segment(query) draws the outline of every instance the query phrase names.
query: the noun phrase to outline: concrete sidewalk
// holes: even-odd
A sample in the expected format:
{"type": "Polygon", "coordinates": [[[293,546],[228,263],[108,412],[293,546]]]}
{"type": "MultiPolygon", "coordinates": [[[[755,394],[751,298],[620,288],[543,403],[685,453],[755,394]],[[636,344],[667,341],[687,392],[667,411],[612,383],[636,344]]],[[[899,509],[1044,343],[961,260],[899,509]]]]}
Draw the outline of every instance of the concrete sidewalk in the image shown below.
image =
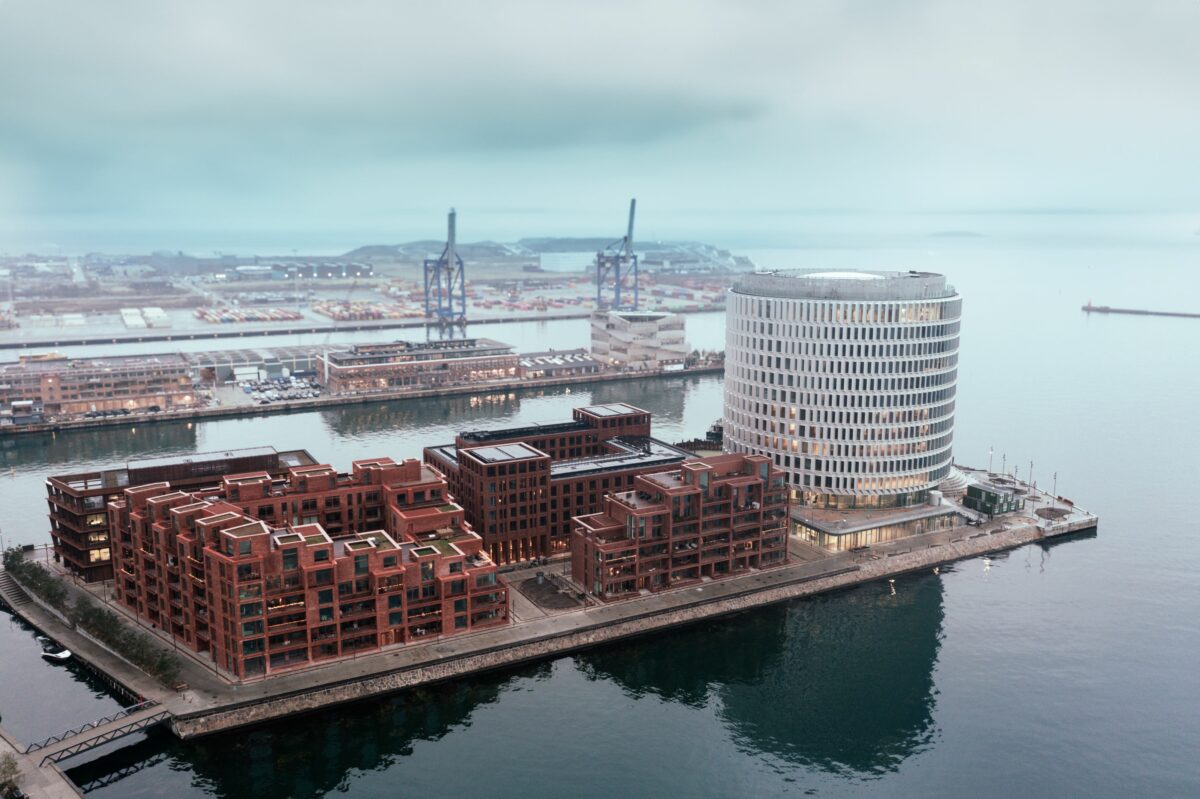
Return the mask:
{"type": "MultiPolygon", "coordinates": [[[[882,577],[1018,546],[1044,537],[1031,518],[1013,516],[979,527],[957,527],[876,545],[865,551],[832,553],[796,541],[790,548],[800,559],[783,566],[716,581],[709,581],[613,603],[543,614],[511,584],[543,570],[553,571],[556,565],[515,570],[505,575],[518,619],[513,625],[387,648],[383,650],[240,684],[230,682],[199,657],[180,647],[181,678],[189,688],[179,693],[164,688],[114,654],[79,633],[68,629],[57,614],[36,602],[23,608],[34,622],[137,695],[157,700],[177,717],[172,723],[178,734],[203,734],[438,680],[557,655],[591,645],[792,598],[858,584],[882,577]],[[179,717],[190,719],[181,729],[179,717]]],[[[165,634],[141,627],[164,648],[176,648],[165,634]]],[[[128,611],[110,602],[109,607],[133,623],[128,611]]],[[[71,585],[72,592],[86,592],[95,598],[94,591],[71,585]]]]}

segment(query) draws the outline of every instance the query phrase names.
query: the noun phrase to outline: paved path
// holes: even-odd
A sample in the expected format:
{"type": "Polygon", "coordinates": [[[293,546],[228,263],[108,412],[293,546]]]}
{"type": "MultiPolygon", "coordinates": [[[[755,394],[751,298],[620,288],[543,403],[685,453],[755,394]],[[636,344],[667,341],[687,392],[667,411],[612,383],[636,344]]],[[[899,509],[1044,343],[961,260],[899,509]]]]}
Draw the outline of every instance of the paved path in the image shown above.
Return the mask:
{"type": "Polygon", "coordinates": [[[16,759],[21,775],[19,787],[25,794],[33,799],[78,799],[82,794],[53,762],[42,768],[40,758],[22,753],[25,747],[0,727],[0,754],[5,753],[12,754],[16,759]]]}
{"type": "MultiPolygon", "coordinates": [[[[453,659],[470,657],[653,616],[661,616],[723,600],[763,594],[757,599],[743,602],[747,605],[859,583],[930,564],[950,561],[1027,543],[1039,535],[1026,517],[1010,517],[979,527],[958,527],[876,545],[865,551],[832,553],[795,541],[789,550],[802,559],[781,567],[611,603],[546,615],[510,585],[517,622],[509,626],[404,645],[243,684],[230,683],[201,657],[178,648],[186,690],[179,694],[162,687],[99,645],[65,628],[36,601],[21,609],[45,627],[53,625],[52,635],[141,696],[154,699],[178,716],[308,692],[318,688],[356,682],[373,676],[431,666],[453,659]]],[[[534,567],[505,574],[506,582],[518,581],[538,569],[534,567]]],[[[164,647],[174,646],[165,635],[145,628],[164,647]]],[[[111,608],[127,616],[128,611],[111,604],[111,608]]],[[[505,658],[499,653],[494,660],[502,664],[505,658]]],[[[555,571],[557,564],[543,568],[555,571]]],[[[86,590],[72,585],[72,591],[86,590]]]]}

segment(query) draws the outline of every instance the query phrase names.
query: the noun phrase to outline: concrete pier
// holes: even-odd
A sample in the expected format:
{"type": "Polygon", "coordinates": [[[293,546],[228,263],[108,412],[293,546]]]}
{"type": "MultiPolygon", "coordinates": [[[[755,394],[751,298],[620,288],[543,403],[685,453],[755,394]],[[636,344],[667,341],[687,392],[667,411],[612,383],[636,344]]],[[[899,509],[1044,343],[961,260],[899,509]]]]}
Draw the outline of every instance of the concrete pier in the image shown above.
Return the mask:
{"type": "Polygon", "coordinates": [[[1082,310],[1087,313],[1112,314],[1188,318],[1200,318],[1200,313],[1174,312],[1119,308],[1107,306],[1096,306],[1089,301],[1086,305],[1082,306],[1082,310]]]}
{"type": "Polygon", "coordinates": [[[16,758],[21,774],[19,788],[32,799],[77,799],[84,794],[67,778],[54,762],[41,763],[41,759],[35,755],[24,755],[24,747],[8,732],[0,727],[0,754],[7,753],[11,754],[16,758]]]}
{"type": "MultiPolygon", "coordinates": [[[[385,649],[380,652],[245,683],[233,683],[200,658],[179,649],[186,688],[176,691],[164,688],[85,635],[69,629],[55,613],[36,601],[22,606],[19,612],[134,694],[158,702],[171,715],[167,722],[174,733],[184,739],[226,731],[418,686],[558,656],[605,643],[711,619],[801,597],[844,588],[1042,541],[1097,526],[1097,517],[1072,505],[1067,516],[1051,521],[1029,512],[1002,516],[978,526],[963,525],[872,546],[863,550],[832,553],[792,539],[789,545],[794,561],[786,566],[670,590],[630,600],[550,613],[518,612],[519,620],[509,627],[385,649]]],[[[512,592],[528,575],[517,572],[505,576],[512,592]]],[[[171,646],[160,633],[161,645],[171,646]]],[[[1038,492],[1045,502],[1055,501],[1038,492]]]]}

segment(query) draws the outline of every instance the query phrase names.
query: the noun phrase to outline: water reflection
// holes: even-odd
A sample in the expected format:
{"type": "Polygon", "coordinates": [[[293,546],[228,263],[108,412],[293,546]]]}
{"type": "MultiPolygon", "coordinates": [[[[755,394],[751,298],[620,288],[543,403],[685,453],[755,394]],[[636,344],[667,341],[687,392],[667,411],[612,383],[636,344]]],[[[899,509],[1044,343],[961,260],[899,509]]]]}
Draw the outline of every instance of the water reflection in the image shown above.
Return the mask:
{"type": "MultiPolygon", "coordinates": [[[[490,392],[484,394],[403,400],[375,404],[334,408],[321,412],[321,418],[331,431],[342,437],[358,438],[386,432],[426,432],[420,446],[441,442],[428,437],[441,429],[452,434],[461,430],[509,424],[552,423],[570,419],[570,409],[578,405],[624,402],[652,411],[655,424],[672,432],[684,417],[685,399],[702,384],[707,385],[720,378],[706,377],[682,378],[652,378],[577,386],[490,392]]],[[[712,410],[711,422],[721,414],[719,401],[712,410]]],[[[721,394],[712,392],[718,401],[721,394]]]]}
{"type": "Polygon", "coordinates": [[[5,468],[28,469],[49,466],[69,465],[71,469],[87,470],[101,465],[122,464],[131,459],[156,456],[160,454],[195,451],[197,440],[195,426],[184,421],[126,426],[0,437],[0,463],[5,468]]]}
{"type": "Polygon", "coordinates": [[[122,465],[131,459],[254,446],[273,446],[281,450],[305,447],[319,460],[346,469],[353,460],[369,456],[418,457],[424,446],[450,441],[459,430],[565,421],[571,418],[571,410],[579,405],[624,401],[647,409],[653,414],[656,436],[671,441],[700,437],[721,411],[723,383],[719,374],[678,378],[648,378],[615,383],[489,393],[480,395],[404,400],[307,412],[210,420],[196,423],[178,422],[41,435],[0,437],[0,490],[7,501],[10,521],[3,524],[5,540],[32,543],[48,542],[44,480],[47,474],[93,470],[122,465]]]}
{"type": "Polygon", "coordinates": [[[186,782],[170,786],[177,791],[217,796],[253,796],[257,799],[319,797],[333,791],[345,790],[351,773],[386,770],[413,753],[415,743],[437,740],[469,725],[473,711],[496,702],[506,683],[517,678],[544,675],[550,667],[544,664],[500,677],[490,675],[471,680],[419,689],[380,700],[370,700],[309,715],[287,722],[206,738],[196,743],[180,742],[165,732],[155,732],[143,742],[71,769],[67,775],[94,797],[167,795],[166,784],[186,776],[186,782]]]}
{"type": "MultiPolygon", "coordinates": [[[[778,758],[794,766],[844,776],[872,776],[894,771],[902,761],[927,747],[935,739],[933,681],[943,624],[942,579],[926,575],[899,579],[894,597],[883,582],[828,596],[765,609],[662,636],[609,647],[574,657],[574,668],[594,682],[615,684],[633,701],[653,698],[708,711],[734,746],[749,756],[778,758]]],[[[174,789],[218,796],[312,797],[347,788],[366,772],[384,772],[425,761],[409,759],[418,743],[461,734],[481,707],[494,704],[533,677],[536,691],[562,689],[550,663],[500,675],[488,675],[315,714],[292,721],[183,744],[163,734],[71,770],[70,776],[100,797],[150,795],[163,789],[163,780],[186,780],[174,789]]],[[[583,700],[586,706],[604,701],[602,689],[583,700]]]]}
{"type": "Polygon", "coordinates": [[[21,741],[32,742],[111,713],[123,705],[93,673],[76,660],[61,664],[49,663],[41,658],[41,645],[35,640],[38,631],[5,608],[0,608],[0,718],[5,729],[21,741]]]}
{"type": "Polygon", "coordinates": [[[935,738],[933,677],[942,635],[943,595],[941,578],[931,575],[898,579],[896,596],[891,596],[885,583],[871,584],[845,592],[772,608],[673,634],[654,643],[636,642],[579,657],[580,668],[592,678],[613,680],[635,699],[649,694],[694,706],[712,705],[732,734],[733,742],[747,754],[769,753],[794,764],[839,774],[876,775],[895,770],[903,760],[926,748],[935,738]]]}

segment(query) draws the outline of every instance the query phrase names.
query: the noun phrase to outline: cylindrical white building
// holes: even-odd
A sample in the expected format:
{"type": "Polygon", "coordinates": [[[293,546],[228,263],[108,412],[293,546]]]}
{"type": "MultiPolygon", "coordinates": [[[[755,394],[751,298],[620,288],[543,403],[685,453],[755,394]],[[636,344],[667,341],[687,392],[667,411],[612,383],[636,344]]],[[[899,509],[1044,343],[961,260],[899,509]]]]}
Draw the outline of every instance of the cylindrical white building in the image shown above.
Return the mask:
{"type": "Polygon", "coordinates": [[[753,274],[735,283],[727,301],[724,437],[726,451],[767,454],[788,476],[795,500],[807,506],[844,509],[900,507],[921,503],[951,469],[961,299],[942,275],[922,272],[839,272],[798,270],[753,274]]]}

